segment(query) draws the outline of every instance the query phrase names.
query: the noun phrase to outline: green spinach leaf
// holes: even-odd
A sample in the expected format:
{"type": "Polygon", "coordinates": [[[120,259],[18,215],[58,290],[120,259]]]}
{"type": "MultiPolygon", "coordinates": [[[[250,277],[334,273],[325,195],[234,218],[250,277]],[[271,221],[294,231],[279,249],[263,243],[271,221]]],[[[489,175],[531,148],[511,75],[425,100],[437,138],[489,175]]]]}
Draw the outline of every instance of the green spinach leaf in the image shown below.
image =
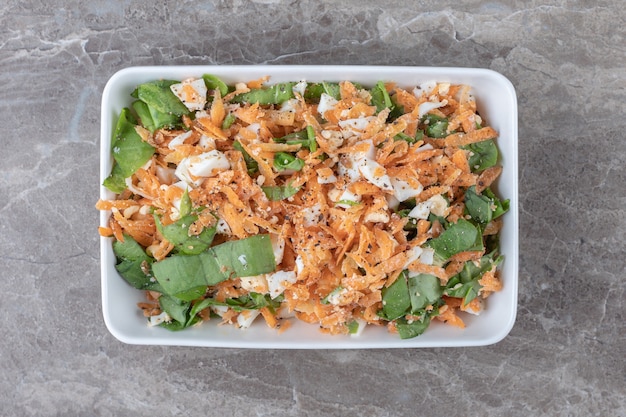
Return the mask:
{"type": "Polygon", "coordinates": [[[496,165],[498,160],[498,150],[494,140],[491,139],[460,147],[464,149],[471,151],[468,161],[470,168],[473,172],[479,172],[496,165]]]}
{"type": "Polygon", "coordinates": [[[145,164],[152,156],[155,150],[151,145],[144,141],[135,130],[137,120],[133,117],[128,108],[124,108],[121,112],[115,130],[111,146],[113,156],[115,163],[111,174],[104,183],[105,186],[112,185],[114,189],[110,191],[118,192],[121,183],[121,179],[130,177],[134,172],[145,164]]]}
{"type": "Polygon", "coordinates": [[[430,316],[424,315],[420,320],[414,320],[410,321],[403,317],[396,320],[396,326],[399,335],[401,339],[407,339],[416,337],[424,333],[430,324],[431,320],[430,316]]]}
{"type": "Polygon", "coordinates": [[[388,91],[387,91],[383,82],[379,81],[371,91],[371,97],[372,103],[376,108],[378,113],[387,107],[392,111],[394,107],[388,91]]]}
{"type": "Polygon", "coordinates": [[[167,240],[175,246],[175,252],[180,254],[191,255],[195,255],[205,251],[212,243],[216,230],[216,226],[205,228],[199,235],[189,235],[189,226],[198,219],[198,215],[189,214],[182,217],[175,222],[165,226],[163,226],[158,216],[155,213],[154,217],[157,229],[167,240]]]}
{"type": "Polygon", "coordinates": [[[464,219],[459,219],[456,223],[450,224],[446,230],[439,236],[428,241],[426,245],[434,249],[435,253],[441,260],[445,261],[455,254],[464,251],[472,251],[483,250],[482,231],[470,222],[464,219]]]}
{"type": "Polygon", "coordinates": [[[429,274],[419,274],[408,278],[408,290],[410,295],[411,305],[411,312],[416,313],[439,300],[443,294],[443,289],[438,278],[429,274]]]}
{"type": "Polygon", "coordinates": [[[171,85],[179,83],[179,81],[169,80],[158,80],[139,85],[131,95],[145,103],[152,110],[161,114],[165,114],[174,115],[178,117],[191,113],[187,108],[174,93],[170,89],[171,85]]]}
{"type": "Polygon", "coordinates": [[[299,191],[300,187],[292,187],[289,183],[285,186],[265,186],[261,187],[263,191],[267,197],[270,201],[278,201],[286,199],[293,196],[299,191]]]}
{"type": "Polygon", "coordinates": [[[447,131],[448,125],[448,118],[438,116],[434,114],[426,114],[422,119],[422,123],[424,123],[425,128],[425,132],[428,137],[435,138],[443,138],[449,135],[447,131]]]}
{"type": "Polygon", "coordinates": [[[304,96],[305,101],[309,103],[318,103],[322,94],[325,93],[337,100],[341,100],[340,93],[340,87],[338,83],[324,82],[319,83],[311,83],[307,85],[304,96]]]}
{"type": "Polygon", "coordinates": [[[245,239],[230,241],[214,246],[199,254],[193,255],[173,255],[153,264],[152,269],[155,277],[167,294],[188,301],[195,299],[200,292],[208,286],[214,285],[230,278],[258,275],[274,271],[276,267],[274,255],[269,235],[256,235],[245,239]]]}
{"type": "Polygon", "coordinates": [[[204,74],[202,77],[208,90],[219,90],[222,98],[229,93],[229,86],[218,77],[214,75],[208,74],[204,74]]]}
{"type": "Polygon", "coordinates": [[[276,152],[274,156],[274,168],[279,172],[287,170],[300,171],[304,166],[304,161],[289,153],[283,152],[276,152]]]}
{"type": "Polygon", "coordinates": [[[403,271],[393,283],[393,284],[388,287],[382,289],[382,299],[383,307],[379,315],[385,319],[391,321],[404,316],[411,307],[411,300],[408,287],[406,271],[403,271]]]}
{"type": "Polygon", "coordinates": [[[235,96],[231,99],[231,102],[236,103],[258,103],[262,105],[281,104],[286,101],[295,97],[293,91],[293,86],[297,83],[291,82],[279,83],[266,88],[253,89],[248,92],[239,94],[235,96]]]}
{"type": "Polygon", "coordinates": [[[132,286],[138,289],[147,290],[161,291],[161,287],[154,279],[150,270],[151,266],[154,261],[134,239],[128,235],[124,235],[124,242],[115,240],[112,247],[117,260],[116,269],[121,276],[132,286]]]}

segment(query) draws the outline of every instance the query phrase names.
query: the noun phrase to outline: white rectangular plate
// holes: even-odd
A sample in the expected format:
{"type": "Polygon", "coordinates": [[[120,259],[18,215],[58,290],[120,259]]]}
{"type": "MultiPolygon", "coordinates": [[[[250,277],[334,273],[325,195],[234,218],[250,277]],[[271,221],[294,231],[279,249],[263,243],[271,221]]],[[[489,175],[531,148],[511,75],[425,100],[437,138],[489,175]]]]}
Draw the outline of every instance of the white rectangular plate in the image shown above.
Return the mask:
{"type": "MultiPolygon", "coordinates": [[[[471,85],[482,118],[499,133],[498,143],[503,171],[498,183],[498,196],[510,200],[510,210],[504,217],[504,224],[501,234],[501,252],[506,256],[500,270],[504,289],[486,299],[486,307],[480,316],[463,316],[467,328],[460,329],[434,320],[424,334],[413,339],[401,340],[398,335],[389,333],[384,327],[368,326],[360,336],[333,336],[321,333],[316,326],[294,321],[287,330],[280,334],[259,320],[248,329],[242,330],[229,325],[218,326],[216,320],[178,332],[172,332],[159,327],[149,327],[136,304],[144,299],[144,293],[129,286],[116,272],[111,238],[101,238],[101,281],[103,314],[107,329],[120,341],[131,344],[250,348],[317,349],[451,347],[488,345],[498,342],[510,332],[516,318],[518,283],[518,164],[517,147],[518,137],[516,92],[511,82],[499,73],[487,69],[457,68],[369,66],[163,66],[159,67],[133,67],[124,69],[111,76],[103,92],[101,114],[101,153],[100,176],[101,183],[109,175],[112,165],[110,146],[114,126],[122,108],[130,106],[132,99],[130,94],[138,84],[159,79],[173,79],[180,80],[209,73],[221,77],[227,84],[257,79],[266,75],[271,76],[269,83],[306,80],[310,82],[347,80],[371,87],[378,81],[393,81],[402,87],[412,87],[427,81],[446,82],[471,85]]],[[[110,199],[115,196],[101,185],[99,198],[110,199]]],[[[107,226],[110,213],[101,212],[100,225],[107,226]]]]}

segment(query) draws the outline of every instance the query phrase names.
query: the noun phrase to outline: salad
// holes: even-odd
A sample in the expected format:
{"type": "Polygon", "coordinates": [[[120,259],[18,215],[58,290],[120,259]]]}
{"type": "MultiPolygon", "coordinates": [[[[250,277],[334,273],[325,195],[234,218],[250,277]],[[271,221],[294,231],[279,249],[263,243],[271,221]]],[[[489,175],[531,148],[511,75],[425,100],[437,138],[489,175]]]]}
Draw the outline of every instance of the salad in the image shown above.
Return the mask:
{"type": "Polygon", "coordinates": [[[95,208],[111,212],[108,226],[98,228],[100,235],[111,239],[120,276],[136,289],[145,291],[146,300],[138,304],[149,324],[177,331],[212,320],[246,329],[257,319],[283,332],[292,320],[303,320],[330,334],[359,334],[369,325],[384,326],[404,339],[421,335],[434,319],[462,328],[464,314],[480,314],[489,295],[501,289],[498,266],[503,260],[497,239],[510,201],[499,199],[492,187],[503,169],[498,163],[497,132],[480,118],[470,86],[431,82],[407,88],[382,81],[370,87],[348,81],[311,83],[304,81],[271,84],[268,77],[230,85],[208,73],[199,78],[154,81],[138,85],[132,94],[132,104],[120,112],[111,145],[114,167],[103,185],[115,194],[115,199],[98,201],[95,208]]]}

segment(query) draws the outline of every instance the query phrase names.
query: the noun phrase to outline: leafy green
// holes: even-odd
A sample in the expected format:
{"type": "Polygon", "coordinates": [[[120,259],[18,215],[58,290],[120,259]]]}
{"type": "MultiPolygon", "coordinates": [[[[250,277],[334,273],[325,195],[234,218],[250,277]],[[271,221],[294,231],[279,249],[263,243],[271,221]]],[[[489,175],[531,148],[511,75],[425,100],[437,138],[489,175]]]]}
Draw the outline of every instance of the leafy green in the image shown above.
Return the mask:
{"type": "Polygon", "coordinates": [[[247,169],[248,175],[252,175],[258,171],[258,165],[257,161],[252,158],[243,147],[240,142],[234,140],[233,145],[234,148],[242,153],[247,169]]]}
{"type": "Polygon", "coordinates": [[[229,88],[227,84],[223,82],[220,78],[214,75],[208,74],[204,74],[202,77],[208,90],[219,90],[222,97],[228,94],[229,88]]]}
{"type": "Polygon", "coordinates": [[[170,296],[164,294],[159,297],[159,302],[161,309],[167,313],[171,318],[179,322],[183,323],[187,323],[187,314],[190,310],[191,304],[190,302],[186,302],[170,296]]]}
{"type": "Polygon", "coordinates": [[[170,86],[179,82],[171,80],[160,80],[141,84],[130,95],[138,99],[131,105],[139,117],[144,127],[152,132],[161,128],[176,128],[182,126],[181,116],[189,114],[189,110],[171,90],[170,86]]]}
{"type": "Polygon", "coordinates": [[[407,339],[416,337],[420,335],[427,329],[430,324],[431,319],[429,315],[425,315],[418,320],[413,320],[409,321],[405,318],[399,318],[396,322],[396,328],[401,339],[407,339]]]}
{"type": "Polygon", "coordinates": [[[299,187],[292,187],[289,183],[285,186],[265,186],[261,187],[263,191],[267,197],[270,201],[278,201],[286,199],[294,195],[299,191],[299,187]]]}
{"type": "Polygon", "coordinates": [[[472,301],[478,294],[482,287],[479,281],[485,273],[500,264],[503,259],[503,255],[498,255],[495,251],[481,257],[480,261],[477,266],[473,261],[467,261],[464,265],[463,269],[459,273],[448,280],[444,293],[449,296],[459,298],[463,298],[463,304],[465,305],[472,301]]]}
{"type": "Polygon", "coordinates": [[[387,120],[392,121],[405,114],[404,106],[401,105],[397,103],[395,99],[395,95],[394,95],[390,97],[391,99],[392,104],[390,112],[387,120]]]}
{"type": "Polygon", "coordinates": [[[386,108],[393,109],[393,104],[389,94],[385,87],[384,83],[380,80],[371,91],[371,97],[372,103],[376,108],[378,113],[386,108]]]}
{"type": "Polygon", "coordinates": [[[311,83],[307,85],[304,96],[305,101],[311,103],[318,103],[323,92],[337,100],[341,100],[340,93],[340,87],[338,83],[322,82],[320,83],[311,83]]]}
{"type": "Polygon", "coordinates": [[[345,288],[341,286],[339,286],[334,289],[320,301],[323,304],[330,304],[330,302],[331,298],[336,296],[345,288]]]}
{"type": "Polygon", "coordinates": [[[398,141],[399,140],[403,140],[410,144],[412,144],[416,142],[416,139],[402,132],[400,132],[394,136],[394,140],[398,141]]]}
{"type": "Polygon", "coordinates": [[[467,213],[477,222],[484,225],[505,213],[509,207],[509,200],[500,201],[490,189],[485,189],[482,194],[476,194],[475,186],[471,186],[466,190],[464,199],[467,213]]]}
{"type": "Polygon", "coordinates": [[[275,152],[273,164],[275,169],[280,172],[287,170],[300,171],[304,166],[304,161],[289,153],[283,152],[275,152]]]}
{"type": "Polygon", "coordinates": [[[226,115],[222,124],[222,129],[225,130],[231,127],[231,126],[234,122],[236,119],[236,118],[235,114],[231,113],[230,113],[226,115]]]}
{"type": "Polygon", "coordinates": [[[203,293],[207,286],[214,285],[230,278],[258,275],[274,271],[276,265],[273,251],[269,235],[256,235],[245,239],[230,241],[212,247],[201,253],[194,255],[173,255],[153,264],[152,269],[155,277],[166,293],[184,300],[193,300],[203,293]]]}
{"type": "Polygon", "coordinates": [[[314,128],[311,126],[307,126],[307,128],[303,130],[291,133],[282,137],[278,138],[274,138],[274,141],[278,143],[285,143],[290,145],[299,144],[306,148],[308,148],[311,153],[317,150],[317,145],[314,128]]]}
{"type": "Polygon", "coordinates": [[[345,324],[348,329],[348,333],[351,334],[355,334],[358,332],[359,328],[359,324],[357,320],[353,320],[345,324]]]}
{"type": "Polygon", "coordinates": [[[508,211],[510,207],[510,200],[506,199],[507,200],[500,200],[490,188],[484,189],[482,194],[490,199],[495,207],[493,211],[493,219],[495,219],[502,215],[508,211]]]}
{"type": "Polygon", "coordinates": [[[442,117],[432,114],[428,114],[423,117],[422,122],[425,126],[425,132],[428,137],[435,138],[443,138],[448,136],[447,127],[448,129],[448,118],[442,117]]]}
{"type": "Polygon", "coordinates": [[[174,115],[179,117],[191,113],[180,100],[170,89],[171,85],[179,83],[179,81],[169,80],[158,80],[139,85],[131,95],[136,98],[147,104],[150,109],[159,113],[174,115]]]}
{"type": "Polygon", "coordinates": [[[186,216],[190,214],[192,209],[192,201],[189,195],[188,189],[185,189],[181,198],[180,205],[179,213],[181,217],[182,217],[186,216]]]}
{"type": "Polygon", "coordinates": [[[390,321],[404,316],[411,307],[411,301],[408,287],[406,271],[403,271],[393,283],[393,284],[388,287],[382,289],[382,299],[383,307],[379,315],[380,316],[390,321]]]}
{"type": "Polygon", "coordinates": [[[334,204],[337,205],[346,205],[352,207],[356,206],[361,204],[361,202],[350,200],[345,199],[343,200],[339,200],[334,204]]]}
{"type": "Polygon", "coordinates": [[[462,148],[471,151],[468,161],[470,168],[473,172],[479,172],[485,169],[496,165],[498,160],[498,150],[494,140],[492,139],[487,140],[460,147],[462,148]]]}
{"type": "Polygon", "coordinates": [[[181,121],[180,117],[174,114],[160,112],[139,99],[132,103],[132,106],[140,119],[143,126],[152,132],[164,127],[173,128],[179,127],[181,125],[181,121]]]}
{"type": "Polygon", "coordinates": [[[198,235],[189,235],[189,228],[199,217],[193,214],[188,214],[173,223],[163,226],[158,216],[155,213],[154,217],[157,229],[168,241],[174,245],[176,253],[188,255],[195,255],[205,251],[211,244],[215,235],[217,226],[206,228],[198,235]]]}
{"type": "Polygon", "coordinates": [[[251,292],[240,297],[226,300],[226,305],[232,308],[236,311],[250,310],[259,309],[267,307],[271,312],[275,312],[280,306],[284,298],[281,295],[274,299],[271,298],[270,294],[262,294],[254,292],[251,292]]]}
{"type": "Polygon", "coordinates": [[[399,133],[394,136],[394,141],[403,140],[410,144],[413,144],[417,142],[422,140],[424,135],[423,131],[422,131],[418,129],[414,137],[412,137],[402,132],[399,133]]]}
{"type": "Polygon", "coordinates": [[[466,190],[464,198],[465,206],[466,210],[472,218],[479,223],[486,224],[490,222],[493,217],[492,200],[481,194],[477,194],[475,190],[475,186],[471,186],[466,190]]]}
{"type": "Polygon", "coordinates": [[[121,111],[115,130],[111,146],[113,156],[115,163],[111,175],[102,183],[106,186],[114,186],[110,191],[118,192],[122,182],[122,178],[128,178],[151,158],[155,150],[151,145],[144,141],[135,129],[137,121],[132,115],[127,107],[121,111]]]}
{"type": "Polygon", "coordinates": [[[418,274],[418,275],[408,277],[408,287],[411,303],[411,312],[416,313],[437,301],[442,296],[443,292],[439,279],[435,276],[428,274],[418,274]]]}
{"type": "Polygon", "coordinates": [[[279,83],[266,88],[253,89],[248,92],[239,94],[235,96],[231,99],[231,102],[236,103],[258,103],[262,105],[276,104],[280,104],[295,97],[293,91],[293,86],[297,83],[291,82],[279,83]]]}
{"type": "Polygon", "coordinates": [[[447,229],[436,238],[430,240],[425,244],[433,249],[436,255],[443,261],[460,252],[467,251],[475,251],[484,250],[481,230],[470,222],[464,219],[459,219],[456,223],[450,224],[447,229]]]}
{"type": "Polygon", "coordinates": [[[111,173],[103,182],[103,186],[117,194],[122,193],[126,188],[125,178],[121,168],[119,164],[114,163],[111,173]]]}
{"type": "Polygon", "coordinates": [[[124,235],[124,242],[115,240],[112,247],[117,260],[116,269],[121,276],[132,286],[138,289],[145,290],[154,290],[159,291],[160,287],[150,273],[150,266],[154,261],[134,239],[128,235],[124,235]]]}

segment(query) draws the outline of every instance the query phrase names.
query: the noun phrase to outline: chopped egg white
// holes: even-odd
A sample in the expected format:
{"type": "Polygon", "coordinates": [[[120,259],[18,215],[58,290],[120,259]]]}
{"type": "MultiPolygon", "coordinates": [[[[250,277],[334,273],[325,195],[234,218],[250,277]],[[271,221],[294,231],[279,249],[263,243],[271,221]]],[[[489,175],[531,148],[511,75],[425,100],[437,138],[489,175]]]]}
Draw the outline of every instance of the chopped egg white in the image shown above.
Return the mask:
{"type": "Polygon", "coordinates": [[[211,306],[210,308],[213,312],[221,317],[228,312],[229,308],[228,306],[214,305],[215,306],[211,306]]]}
{"type": "Polygon", "coordinates": [[[150,327],[159,325],[165,322],[167,322],[171,321],[171,317],[165,312],[163,312],[158,315],[154,316],[150,316],[149,319],[148,324],[150,327]]]}
{"type": "Polygon", "coordinates": [[[367,181],[381,189],[385,191],[393,191],[393,189],[390,178],[389,178],[384,167],[374,160],[368,158],[364,158],[359,161],[358,168],[360,172],[367,181]]]}
{"type": "Polygon", "coordinates": [[[249,328],[259,314],[260,314],[260,310],[256,309],[254,310],[245,310],[241,311],[237,317],[237,324],[239,328],[244,329],[249,328]]]}
{"type": "Polygon", "coordinates": [[[295,260],[296,269],[296,273],[299,274],[304,270],[304,262],[301,256],[299,255],[298,255],[295,260]]]}
{"type": "Polygon", "coordinates": [[[437,101],[435,102],[428,101],[423,103],[418,106],[418,110],[419,114],[418,116],[420,119],[431,111],[435,109],[443,107],[447,105],[448,104],[447,100],[444,100],[440,102],[437,101]]]}
{"type": "Polygon", "coordinates": [[[433,265],[434,263],[434,249],[430,248],[422,248],[422,251],[419,257],[420,262],[427,265],[433,265]]]}
{"type": "Polygon", "coordinates": [[[232,235],[232,231],[230,227],[226,221],[224,219],[220,218],[217,222],[216,227],[216,233],[221,234],[228,235],[232,235]]]}
{"type": "Polygon", "coordinates": [[[338,102],[335,98],[331,96],[326,93],[322,93],[320,97],[320,101],[317,108],[318,113],[319,113],[323,118],[326,111],[333,110],[338,103],[338,102]]]}
{"type": "Polygon", "coordinates": [[[296,275],[295,271],[275,271],[277,272],[270,273],[266,275],[270,297],[273,299],[277,297],[282,294],[288,285],[296,282],[296,275]]]}
{"type": "Polygon", "coordinates": [[[168,147],[169,149],[174,150],[178,146],[184,143],[185,140],[192,136],[193,132],[194,131],[190,130],[188,131],[183,133],[175,137],[169,142],[168,147]]]}
{"type": "Polygon", "coordinates": [[[299,94],[302,96],[304,96],[306,89],[307,85],[308,85],[306,81],[304,80],[301,81],[297,83],[292,87],[292,91],[295,93],[299,94]]]}
{"type": "Polygon", "coordinates": [[[171,90],[190,111],[202,110],[206,104],[207,88],[203,79],[200,78],[195,80],[188,79],[170,86],[171,90]]]}
{"type": "Polygon", "coordinates": [[[427,219],[431,212],[437,216],[444,217],[446,211],[448,207],[448,204],[444,197],[438,194],[434,196],[423,202],[417,203],[415,207],[408,213],[408,217],[419,219],[427,219]]]}
{"type": "Polygon", "coordinates": [[[389,208],[395,211],[399,207],[400,203],[399,199],[394,196],[396,195],[390,194],[386,194],[385,197],[387,201],[387,204],[389,208]]]}
{"type": "Polygon", "coordinates": [[[270,240],[271,242],[276,264],[277,265],[281,264],[283,259],[285,246],[285,239],[280,235],[274,234],[270,234],[270,240]]]}
{"type": "Polygon", "coordinates": [[[407,260],[404,266],[404,268],[406,268],[412,263],[419,259],[421,254],[422,254],[423,250],[420,246],[414,246],[406,251],[407,256],[407,260]]]}
{"type": "Polygon", "coordinates": [[[414,91],[415,96],[419,98],[423,94],[427,96],[430,95],[433,90],[437,85],[437,81],[431,80],[423,83],[419,85],[419,88],[416,88],[414,91]]]}
{"type": "Polygon", "coordinates": [[[196,177],[207,177],[214,176],[217,171],[226,170],[230,168],[230,163],[225,154],[217,150],[211,150],[211,151],[189,157],[190,162],[189,167],[189,172],[196,177]]]}
{"type": "Polygon", "coordinates": [[[373,115],[368,117],[361,117],[353,119],[340,120],[338,123],[344,135],[348,134],[348,136],[360,136],[367,127],[370,122],[376,119],[373,115]]]}
{"type": "Polygon", "coordinates": [[[319,218],[322,213],[320,204],[317,203],[312,206],[308,207],[304,207],[301,211],[303,218],[303,223],[305,227],[308,227],[316,225],[319,223],[319,218]]]}
{"type": "Polygon", "coordinates": [[[342,190],[334,189],[329,192],[329,196],[331,200],[335,202],[337,207],[340,207],[346,209],[352,207],[352,203],[359,203],[362,197],[348,190],[342,190]]]}
{"type": "Polygon", "coordinates": [[[415,207],[408,213],[408,217],[416,219],[428,219],[430,212],[431,205],[432,205],[430,201],[425,201],[423,202],[417,203],[415,207]]]}
{"type": "Polygon", "coordinates": [[[180,162],[176,169],[175,174],[178,178],[193,187],[200,185],[205,177],[209,177],[213,176],[219,171],[230,169],[230,163],[224,153],[217,150],[211,150],[211,151],[196,155],[184,158],[180,162]]]}
{"type": "Polygon", "coordinates": [[[409,183],[403,180],[396,178],[392,177],[390,179],[393,189],[395,198],[400,202],[406,201],[408,199],[416,196],[423,191],[423,187],[420,183],[417,188],[413,188],[409,183]]]}
{"type": "Polygon", "coordinates": [[[299,102],[297,99],[289,99],[281,104],[280,109],[281,112],[291,112],[295,113],[297,109],[297,106],[299,102]]]}
{"type": "Polygon", "coordinates": [[[216,146],[215,139],[207,136],[206,135],[202,135],[199,141],[198,146],[200,146],[203,150],[208,151],[216,149],[216,146]]]}
{"type": "Polygon", "coordinates": [[[480,314],[484,308],[484,303],[483,299],[479,298],[475,298],[476,302],[465,305],[461,304],[460,310],[475,315],[480,315],[480,314]]]}
{"type": "Polygon", "coordinates": [[[337,177],[333,174],[329,175],[325,177],[319,174],[318,173],[317,180],[318,184],[331,184],[337,182],[337,177]]]}
{"type": "Polygon", "coordinates": [[[438,216],[445,217],[445,212],[448,207],[448,203],[443,196],[438,194],[432,197],[427,201],[431,201],[431,206],[430,211],[434,214],[438,216]]]}
{"type": "Polygon", "coordinates": [[[358,181],[361,177],[360,171],[358,170],[356,161],[351,158],[347,157],[343,157],[337,166],[337,173],[342,177],[346,178],[347,182],[352,183],[358,181]]]}
{"type": "Polygon", "coordinates": [[[262,294],[266,294],[269,290],[267,281],[264,275],[257,275],[259,276],[244,277],[240,277],[240,282],[241,288],[247,291],[254,292],[262,294]]]}

